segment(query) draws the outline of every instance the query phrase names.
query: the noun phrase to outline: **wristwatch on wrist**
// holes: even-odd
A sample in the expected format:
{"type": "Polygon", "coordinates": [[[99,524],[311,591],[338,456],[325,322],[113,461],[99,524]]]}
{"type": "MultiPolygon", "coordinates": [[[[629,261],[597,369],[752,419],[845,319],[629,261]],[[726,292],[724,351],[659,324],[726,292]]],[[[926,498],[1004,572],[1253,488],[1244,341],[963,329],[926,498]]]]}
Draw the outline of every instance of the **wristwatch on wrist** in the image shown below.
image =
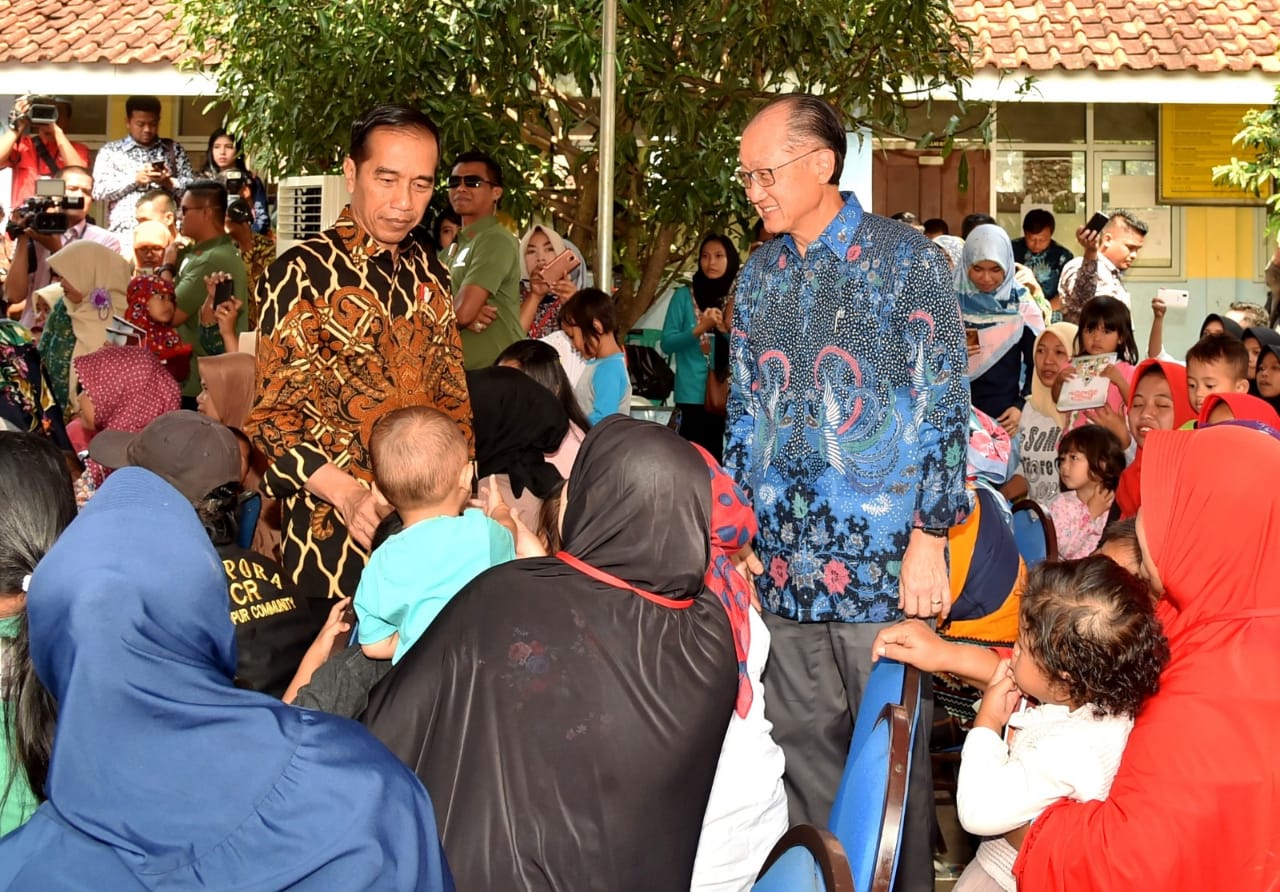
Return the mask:
{"type": "Polygon", "coordinates": [[[176,265],[169,263],[165,263],[155,268],[155,273],[157,276],[167,272],[171,275],[176,276],[176,265]]]}
{"type": "Polygon", "coordinates": [[[936,538],[947,538],[949,530],[944,527],[920,527],[919,530],[927,535],[936,538]]]}

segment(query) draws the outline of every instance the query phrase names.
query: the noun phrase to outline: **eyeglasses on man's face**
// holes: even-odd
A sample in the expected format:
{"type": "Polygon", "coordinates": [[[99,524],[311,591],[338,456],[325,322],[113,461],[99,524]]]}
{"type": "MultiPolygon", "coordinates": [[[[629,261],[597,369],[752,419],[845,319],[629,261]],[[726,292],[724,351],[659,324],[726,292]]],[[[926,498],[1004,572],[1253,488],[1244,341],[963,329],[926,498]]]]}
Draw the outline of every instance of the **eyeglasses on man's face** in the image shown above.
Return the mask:
{"type": "Polygon", "coordinates": [[[447,184],[448,188],[452,190],[464,186],[470,189],[474,189],[478,188],[483,184],[494,186],[496,184],[478,175],[473,174],[469,175],[452,175],[448,177],[447,184]]]}
{"type": "Polygon", "coordinates": [[[773,186],[776,181],[775,172],[816,152],[821,151],[826,147],[817,147],[773,167],[748,170],[741,168],[735,170],[734,174],[744,189],[749,189],[753,181],[760,186],[765,188],[773,186]]]}

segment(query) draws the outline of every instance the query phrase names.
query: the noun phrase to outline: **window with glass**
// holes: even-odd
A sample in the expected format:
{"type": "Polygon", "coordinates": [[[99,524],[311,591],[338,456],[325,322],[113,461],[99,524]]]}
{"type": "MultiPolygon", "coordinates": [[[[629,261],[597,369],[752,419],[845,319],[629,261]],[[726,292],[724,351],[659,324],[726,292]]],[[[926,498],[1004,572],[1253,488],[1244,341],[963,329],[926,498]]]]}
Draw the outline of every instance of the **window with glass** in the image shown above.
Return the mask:
{"type": "Polygon", "coordinates": [[[997,115],[993,203],[999,223],[1010,233],[1020,233],[1022,217],[1032,208],[1043,208],[1055,214],[1057,240],[1074,251],[1079,251],[1073,232],[1096,211],[1128,210],[1150,227],[1143,250],[1129,276],[1167,279],[1182,276],[1181,239],[1182,209],[1157,203],[1155,142],[1158,126],[1157,105],[1116,104],[1024,103],[1001,104],[997,115]]]}

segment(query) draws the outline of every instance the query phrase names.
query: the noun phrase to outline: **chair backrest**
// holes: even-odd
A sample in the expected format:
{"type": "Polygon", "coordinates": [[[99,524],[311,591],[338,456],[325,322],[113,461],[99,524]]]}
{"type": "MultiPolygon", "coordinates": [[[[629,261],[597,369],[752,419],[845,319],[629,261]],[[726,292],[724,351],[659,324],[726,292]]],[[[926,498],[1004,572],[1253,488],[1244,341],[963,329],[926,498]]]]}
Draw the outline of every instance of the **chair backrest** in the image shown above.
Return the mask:
{"type": "Polygon", "coordinates": [[[909,722],[915,725],[918,712],[921,693],[919,672],[914,668],[887,658],[880,658],[874,665],[862,693],[849,750],[850,760],[855,757],[878,719],[885,704],[901,705],[906,710],[909,722]]]}
{"type": "Polygon", "coordinates": [[[862,747],[846,766],[830,825],[845,850],[857,890],[875,892],[889,892],[896,872],[898,851],[906,802],[911,746],[910,722],[902,705],[886,704],[862,747]]]}
{"type": "Polygon", "coordinates": [[[1019,551],[1028,569],[1045,560],[1057,560],[1058,555],[1055,529],[1051,518],[1038,503],[1031,499],[1023,499],[1014,504],[1012,511],[1014,537],[1019,551]]]}
{"type": "MultiPolygon", "coordinates": [[[[921,677],[918,669],[882,657],[874,665],[862,694],[842,781],[837,793],[829,826],[840,836],[840,816],[851,814],[847,799],[860,795],[851,788],[852,781],[851,768],[880,718],[886,705],[896,705],[903,708],[907,717],[909,732],[909,743],[906,756],[906,770],[911,770],[911,759],[920,722],[921,677]]],[[[900,822],[892,843],[895,851],[900,843],[902,827],[900,822]]],[[[890,873],[890,881],[896,875],[897,863],[895,858],[890,873]]]]}
{"type": "Polygon", "coordinates": [[[830,832],[807,824],[794,826],[779,840],[764,863],[759,877],[752,887],[752,892],[850,892],[855,890],[848,860],[838,839],[830,832]]]}

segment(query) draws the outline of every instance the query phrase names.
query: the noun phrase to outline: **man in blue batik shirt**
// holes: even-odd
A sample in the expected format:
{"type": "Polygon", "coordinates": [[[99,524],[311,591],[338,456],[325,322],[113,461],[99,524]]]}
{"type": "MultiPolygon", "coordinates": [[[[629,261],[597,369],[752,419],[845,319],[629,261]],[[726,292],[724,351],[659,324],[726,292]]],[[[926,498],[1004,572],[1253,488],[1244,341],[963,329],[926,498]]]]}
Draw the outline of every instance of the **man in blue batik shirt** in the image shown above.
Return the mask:
{"type": "MultiPolygon", "coordinates": [[[[949,264],[941,249],[907,225],[864,212],[856,198],[837,188],[846,150],[845,126],[833,108],[816,97],[794,94],[776,99],[757,114],[742,135],[738,176],[767,229],[780,235],[753,253],[738,281],[731,339],[732,376],[725,466],[751,496],[760,524],[753,567],[773,650],[765,676],[766,714],[786,755],[786,783],[792,821],[826,825],[848,752],[852,723],[871,664],[871,645],[880,628],[906,617],[945,617],[950,607],[945,531],[968,514],[964,483],[969,397],[965,340],[949,264]]],[[[898,888],[932,889],[931,839],[932,802],[926,742],[929,719],[926,709],[917,748],[898,888]]]]}

